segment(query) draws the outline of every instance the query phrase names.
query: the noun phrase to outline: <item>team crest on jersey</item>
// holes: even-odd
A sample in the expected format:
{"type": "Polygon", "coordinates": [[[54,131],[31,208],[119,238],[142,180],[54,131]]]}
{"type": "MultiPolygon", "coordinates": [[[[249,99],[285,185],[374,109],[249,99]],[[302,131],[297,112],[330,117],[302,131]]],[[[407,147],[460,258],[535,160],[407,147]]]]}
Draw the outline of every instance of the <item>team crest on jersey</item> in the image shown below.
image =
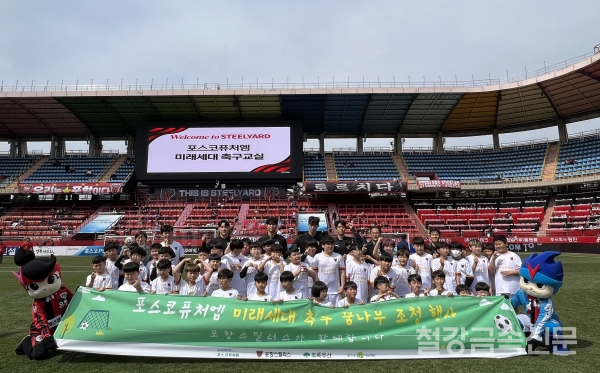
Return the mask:
{"type": "Polygon", "coordinates": [[[228,293],[229,296],[233,295],[231,294],[233,293],[228,293]]]}
{"type": "Polygon", "coordinates": [[[334,262],[337,262],[337,258],[334,258],[334,262]]]}
{"type": "Polygon", "coordinates": [[[512,257],[509,259],[514,260],[514,258],[512,257]]]}

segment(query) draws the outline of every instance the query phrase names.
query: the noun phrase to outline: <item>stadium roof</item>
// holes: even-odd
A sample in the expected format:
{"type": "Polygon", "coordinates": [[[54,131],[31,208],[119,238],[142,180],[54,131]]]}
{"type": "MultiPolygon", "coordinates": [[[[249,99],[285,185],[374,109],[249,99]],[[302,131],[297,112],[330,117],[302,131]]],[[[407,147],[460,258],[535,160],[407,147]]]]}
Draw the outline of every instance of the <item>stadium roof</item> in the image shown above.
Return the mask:
{"type": "Polygon", "coordinates": [[[253,88],[205,89],[177,89],[177,85],[157,90],[150,87],[127,87],[80,86],[76,88],[22,87],[3,87],[0,93],[0,138],[42,139],[57,136],[67,138],[81,138],[87,135],[106,137],[135,136],[137,124],[147,122],[292,119],[304,121],[304,132],[309,136],[317,136],[324,133],[327,137],[355,137],[366,134],[370,137],[392,137],[399,133],[406,137],[431,137],[442,131],[444,136],[463,136],[510,132],[541,128],[556,125],[558,119],[568,123],[600,116],[600,54],[596,54],[576,63],[532,78],[512,82],[469,87],[448,85],[420,87],[409,86],[365,87],[358,86],[343,88],[341,83],[331,88],[290,88],[258,85],[253,88]]]}

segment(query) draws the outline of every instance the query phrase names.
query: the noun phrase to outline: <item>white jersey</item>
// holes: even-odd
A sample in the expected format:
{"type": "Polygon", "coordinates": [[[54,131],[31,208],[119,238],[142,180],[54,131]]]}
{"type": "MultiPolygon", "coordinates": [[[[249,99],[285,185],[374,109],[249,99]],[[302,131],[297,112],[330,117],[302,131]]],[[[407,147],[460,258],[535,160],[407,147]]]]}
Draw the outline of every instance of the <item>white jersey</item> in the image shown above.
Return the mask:
{"type": "MultiPolygon", "coordinates": [[[[132,285],[126,282],[118,288],[119,291],[138,292],[138,290],[132,285]]],[[[150,285],[146,282],[144,281],[140,281],[140,284],[144,293],[148,293],[152,290],[151,289],[150,285]]]]}
{"type": "Polygon", "coordinates": [[[460,284],[465,284],[466,278],[468,277],[472,277],[473,275],[472,266],[471,268],[472,263],[471,263],[465,258],[463,258],[458,261],[456,265],[457,269],[457,273],[460,274],[460,284]]]}
{"type": "MultiPolygon", "coordinates": [[[[147,282],[148,280],[148,271],[146,266],[144,266],[144,264],[140,262],[139,265],[139,280],[147,282]]],[[[123,266],[124,265],[128,263],[132,261],[129,259],[127,259],[127,260],[123,262],[123,266]]]]}
{"type": "Polygon", "coordinates": [[[296,277],[295,275],[293,282],[293,287],[297,290],[303,293],[303,299],[308,298],[309,294],[309,285],[308,280],[310,277],[308,273],[309,270],[312,271],[312,268],[306,263],[304,262],[297,265],[290,263],[284,266],[284,271],[289,271],[295,274],[302,266],[306,269],[300,272],[296,277]]]}
{"type": "Polygon", "coordinates": [[[384,295],[386,296],[379,298],[381,299],[377,299],[379,295],[376,295],[371,298],[370,302],[381,302],[390,300],[394,299],[398,299],[397,298],[391,295],[384,295]]]}
{"type": "Polygon", "coordinates": [[[437,289],[434,289],[430,290],[429,295],[430,296],[447,295],[448,293],[449,292],[455,295],[455,292],[448,289],[446,284],[444,284],[443,289],[440,293],[437,289]]]}
{"type": "Polygon", "coordinates": [[[218,280],[217,275],[218,277],[218,273],[217,271],[213,271],[207,284],[205,280],[205,289],[207,293],[208,296],[211,296],[213,292],[219,288],[218,280]]]}
{"type": "Polygon", "coordinates": [[[319,280],[328,285],[328,294],[337,294],[338,290],[341,286],[340,272],[345,269],[345,264],[343,258],[340,254],[333,252],[330,257],[323,253],[315,254],[315,261],[316,267],[312,267],[317,273],[319,280]]]}
{"type": "MultiPolygon", "coordinates": [[[[97,273],[94,279],[94,282],[91,287],[95,290],[98,290],[108,288],[115,289],[117,288],[112,288],[112,279],[110,275],[110,274],[105,271],[106,272],[100,275],[98,274],[97,273]]],[[[86,279],[86,287],[89,283],[90,285],[92,275],[88,275],[86,279]]]]}
{"type": "MultiPolygon", "coordinates": [[[[403,297],[408,298],[418,297],[412,292],[407,294],[403,297]]],[[[419,297],[423,297],[426,295],[422,293],[421,294],[420,292],[419,297]]]]}
{"type": "Polygon", "coordinates": [[[247,260],[243,265],[242,269],[246,267],[248,268],[245,275],[244,279],[246,286],[246,291],[248,296],[256,292],[256,288],[254,282],[254,278],[258,271],[257,269],[263,261],[262,257],[261,259],[256,260],[252,259],[247,260]]]}
{"type": "Polygon", "coordinates": [[[236,289],[232,288],[225,290],[219,289],[214,290],[211,296],[213,297],[228,298],[237,298],[239,294],[239,293],[236,289]]]}
{"type": "Polygon", "coordinates": [[[164,282],[160,276],[151,282],[151,289],[154,293],[159,294],[169,294],[178,289],[176,283],[175,285],[173,276],[169,276],[167,280],[164,282]]]}
{"type": "Polygon", "coordinates": [[[362,262],[359,264],[352,260],[353,264],[349,270],[347,264],[347,269],[346,276],[347,280],[355,282],[357,285],[357,293],[356,297],[359,299],[369,299],[369,291],[370,287],[369,282],[369,277],[371,272],[371,268],[366,262],[362,262]]]}
{"type": "Polygon", "coordinates": [[[231,284],[232,287],[245,296],[247,290],[245,280],[240,277],[240,273],[243,266],[247,259],[241,255],[233,256],[229,253],[222,257],[222,261],[226,261],[229,267],[234,274],[231,284]]]}
{"type": "Polygon", "coordinates": [[[496,289],[495,293],[496,295],[503,294],[507,294],[514,295],[520,287],[519,288],[520,275],[516,275],[502,276],[501,271],[511,271],[520,269],[521,265],[521,258],[516,254],[510,251],[500,255],[495,260],[495,265],[496,271],[494,276],[496,289]]]}
{"type": "Polygon", "coordinates": [[[421,256],[415,253],[410,255],[410,260],[418,265],[419,269],[418,273],[421,277],[422,283],[422,288],[431,288],[431,267],[433,259],[431,254],[424,254],[421,256]]]}
{"type": "Polygon", "coordinates": [[[347,301],[347,298],[344,298],[337,302],[336,308],[344,308],[352,306],[360,305],[362,302],[359,298],[355,298],[355,302],[351,304],[347,301]]]}
{"type": "MultiPolygon", "coordinates": [[[[474,280],[472,284],[470,289],[473,294],[476,294],[475,288],[475,284],[479,282],[483,282],[490,285],[490,279],[488,267],[489,267],[489,261],[486,257],[482,255],[482,256],[478,257],[478,261],[475,269],[473,272],[474,280]]],[[[474,259],[473,255],[469,255],[466,259],[469,261],[469,265],[472,270],[473,267],[474,259]]]]}
{"type": "Polygon", "coordinates": [[[374,291],[378,291],[377,290],[374,284],[374,280],[379,276],[383,276],[387,278],[388,278],[390,288],[393,289],[396,287],[398,275],[391,267],[387,274],[385,274],[381,271],[380,267],[375,267],[370,271],[369,281],[374,291]]]}
{"type": "MultiPolygon", "coordinates": [[[[306,255],[306,258],[304,262],[310,266],[312,270],[313,269],[319,264],[316,264],[316,258],[317,257],[313,256],[306,255]]],[[[309,287],[312,287],[314,280],[310,277],[309,276],[308,281],[309,287]]]]}
{"type": "Polygon", "coordinates": [[[175,257],[171,260],[174,265],[176,265],[180,262],[180,258],[185,256],[185,252],[183,247],[179,242],[175,241],[174,241],[170,244],[166,244],[165,242],[161,242],[162,247],[167,247],[167,246],[172,248],[175,254],[175,257]]]}
{"type": "Polygon", "coordinates": [[[285,291],[280,292],[277,298],[277,300],[287,301],[294,300],[306,299],[301,291],[295,289],[295,291],[291,294],[290,294],[285,291]]]}
{"type": "Polygon", "coordinates": [[[272,298],[270,294],[268,294],[268,293],[262,296],[260,296],[255,293],[248,295],[248,300],[251,301],[260,301],[271,302],[272,300],[272,298]]]}
{"type": "MultiPolygon", "coordinates": [[[[444,262],[444,266],[443,271],[445,275],[445,281],[444,288],[451,292],[455,295],[455,289],[457,284],[456,281],[456,275],[458,272],[457,266],[457,262],[451,257],[447,257],[444,262]]],[[[433,259],[432,266],[432,271],[440,270],[441,266],[441,258],[433,259]]]]}
{"type": "Polygon", "coordinates": [[[198,278],[194,286],[190,285],[187,281],[183,280],[180,281],[179,290],[179,294],[182,295],[186,295],[203,296],[205,290],[205,286],[204,281],[202,278],[198,278]]]}
{"type": "Polygon", "coordinates": [[[402,267],[398,266],[392,267],[392,268],[397,274],[396,286],[393,292],[398,295],[403,297],[410,292],[410,288],[408,282],[408,276],[416,273],[413,267],[407,265],[406,267],[402,267]]]}
{"type": "Polygon", "coordinates": [[[119,281],[120,271],[115,265],[115,263],[109,260],[106,260],[106,265],[105,269],[109,274],[113,283],[111,285],[112,289],[118,289],[119,285],[119,281]]]}
{"type": "Polygon", "coordinates": [[[270,260],[265,264],[262,271],[268,275],[268,283],[267,287],[266,292],[270,294],[273,299],[277,299],[279,293],[283,290],[280,283],[280,276],[282,271],[283,265],[282,266],[283,260],[282,258],[277,264],[270,260]]]}

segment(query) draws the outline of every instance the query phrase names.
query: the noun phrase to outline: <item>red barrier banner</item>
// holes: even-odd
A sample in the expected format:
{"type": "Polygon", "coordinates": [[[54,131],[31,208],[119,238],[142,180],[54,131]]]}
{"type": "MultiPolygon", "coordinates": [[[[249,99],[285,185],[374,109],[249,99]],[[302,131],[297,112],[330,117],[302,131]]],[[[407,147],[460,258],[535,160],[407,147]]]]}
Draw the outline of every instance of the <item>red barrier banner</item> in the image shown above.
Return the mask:
{"type": "Polygon", "coordinates": [[[438,189],[461,189],[461,182],[456,180],[418,180],[418,188],[421,189],[435,188],[438,189]]]}
{"type": "Polygon", "coordinates": [[[406,182],[404,181],[395,180],[389,181],[382,180],[380,181],[305,181],[305,192],[311,194],[319,193],[328,194],[355,194],[360,193],[364,194],[373,193],[400,193],[406,191],[406,182]]]}
{"type": "Polygon", "coordinates": [[[95,183],[43,183],[19,184],[19,193],[24,194],[42,194],[46,195],[55,194],[66,194],[89,195],[108,195],[121,193],[122,189],[122,184],[118,183],[97,182],[95,183]]]}
{"type": "MultiPolygon", "coordinates": [[[[508,244],[527,244],[529,243],[534,244],[565,243],[594,244],[600,244],[600,236],[580,236],[566,235],[564,236],[538,237],[514,236],[506,236],[508,244]]],[[[457,241],[467,245],[469,241],[476,239],[484,243],[493,243],[493,237],[443,237],[439,240],[449,243],[453,241],[457,241]]]]}

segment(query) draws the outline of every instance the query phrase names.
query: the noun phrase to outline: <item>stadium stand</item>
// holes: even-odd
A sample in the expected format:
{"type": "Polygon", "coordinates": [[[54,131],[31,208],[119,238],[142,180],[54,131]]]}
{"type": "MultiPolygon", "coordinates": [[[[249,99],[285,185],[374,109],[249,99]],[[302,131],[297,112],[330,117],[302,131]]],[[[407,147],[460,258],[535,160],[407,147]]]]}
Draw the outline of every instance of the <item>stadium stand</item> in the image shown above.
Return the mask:
{"type": "Polygon", "coordinates": [[[400,179],[401,176],[390,154],[334,154],[335,165],[338,177],[338,180],[385,180],[400,179]]]}
{"type": "Polygon", "coordinates": [[[0,188],[6,186],[16,179],[20,175],[28,169],[38,158],[36,157],[28,156],[26,157],[17,158],[9,157],[0,157],[0,188]]]}
{"type": "Polygon", "coordinates": [[[373,226],[380,226],[382,233],[407,233],[411,235],[418,235],[419,231],[415,223],[411,218],[409,213],[402,204],[394,203],[389,204],[338,204],[338,213],[340,217],[348,222],[352,221],[357,229],[367,231],[373,226]]]}
{"type": "Polygon", "coordinates": [[[68,156],[64,157],[55,157],[51,158],[46,162],[37,170],[23,181],[25,183],[40,183],[63,182],[92,182],[97,181],[102,174],[107,170],[110,165],[114,162],[115,156],[68,156]],[[91,175],[87,175],[87,171],[91,171],[91,175]],[[73,169],[75,171],[68,171],[73,169]]]}
{"type": "Polygon", "coordinates": [[[410,173],[421,172],[435,172],[441,179],[454,180],[459,180],[464,183],[476,183],[481,180],[502,178],[506,180],[519,181],[526,181],[541,180],[541,174],[548,145],[546,143],[528,146],[503,149],[499,151],[467,151],[447,152],[440,154],[417,152],[402,152],[410,173]]]}
{"type": "Polygon", "coordinates": [[[51,238],[67,236],[73,233],[73,230],[85,221],[100,205],[87,203],[82,206],[75,205],[67,207],[63,204],[55,204],[40,206],[26,206],[13,208],[2,215],[0,219],[0,224],[3,236],[24,237],[46,237],[51,238]]]}
{"type": "Polygon", "coordinates": [[[127,181],[132,174],[134,170],[135,166],[135,157],[128,157],[119,167],[111,176],[110,174],[109,182],[123,182],[127,181]]]}
{"type": "Polygon", "coordinates": [[[556,205],[552,212],[546,233],[549,236],[600,236],[600,192],[588,192],[586,193],[562,194],[557,195],[556,205]]]}
{"type": "Polygon", "coordinates": [[[568,142],[561,145],[555,177],[558,179],[563,178],[577,176],[596,174],[600,173],[600,132],[596,132],[592,137],[580,137],[570,138],[568,142]]]}
{"type": "Polygon", "coordinates": [[[477,237],[496,234],[527,236],[535,235],[539,229],[543,218],[548,200],[548,196],[526,196],[524,197],[511,197],[504,199],[489,199],[485,200],[477,199],[447,200],[414,200],[414,207],[419,218],[428,229],[435,228],[440,229],[442,236],[451,237],[457,236],[468,237],[477,237]]]}
{"type": "Polygon", "coordinates": [[[324,159],[320,154],[316,153],[304,153],[304,180],[327,180],[327,176],[325,164],[324,159]]]}
{"type": "Polygon", "coordinates": [[[122,235],[127,235],[139,230],[159,230],[160,225],[165,224],[174,225],[186,205],[186,202],[161,202],[157,201],[148,203],[147,205],[139,206],[108,205],[103,208],[103,213],[119,213],[124,215],[113,227],[117,234],[122,235]]]}

